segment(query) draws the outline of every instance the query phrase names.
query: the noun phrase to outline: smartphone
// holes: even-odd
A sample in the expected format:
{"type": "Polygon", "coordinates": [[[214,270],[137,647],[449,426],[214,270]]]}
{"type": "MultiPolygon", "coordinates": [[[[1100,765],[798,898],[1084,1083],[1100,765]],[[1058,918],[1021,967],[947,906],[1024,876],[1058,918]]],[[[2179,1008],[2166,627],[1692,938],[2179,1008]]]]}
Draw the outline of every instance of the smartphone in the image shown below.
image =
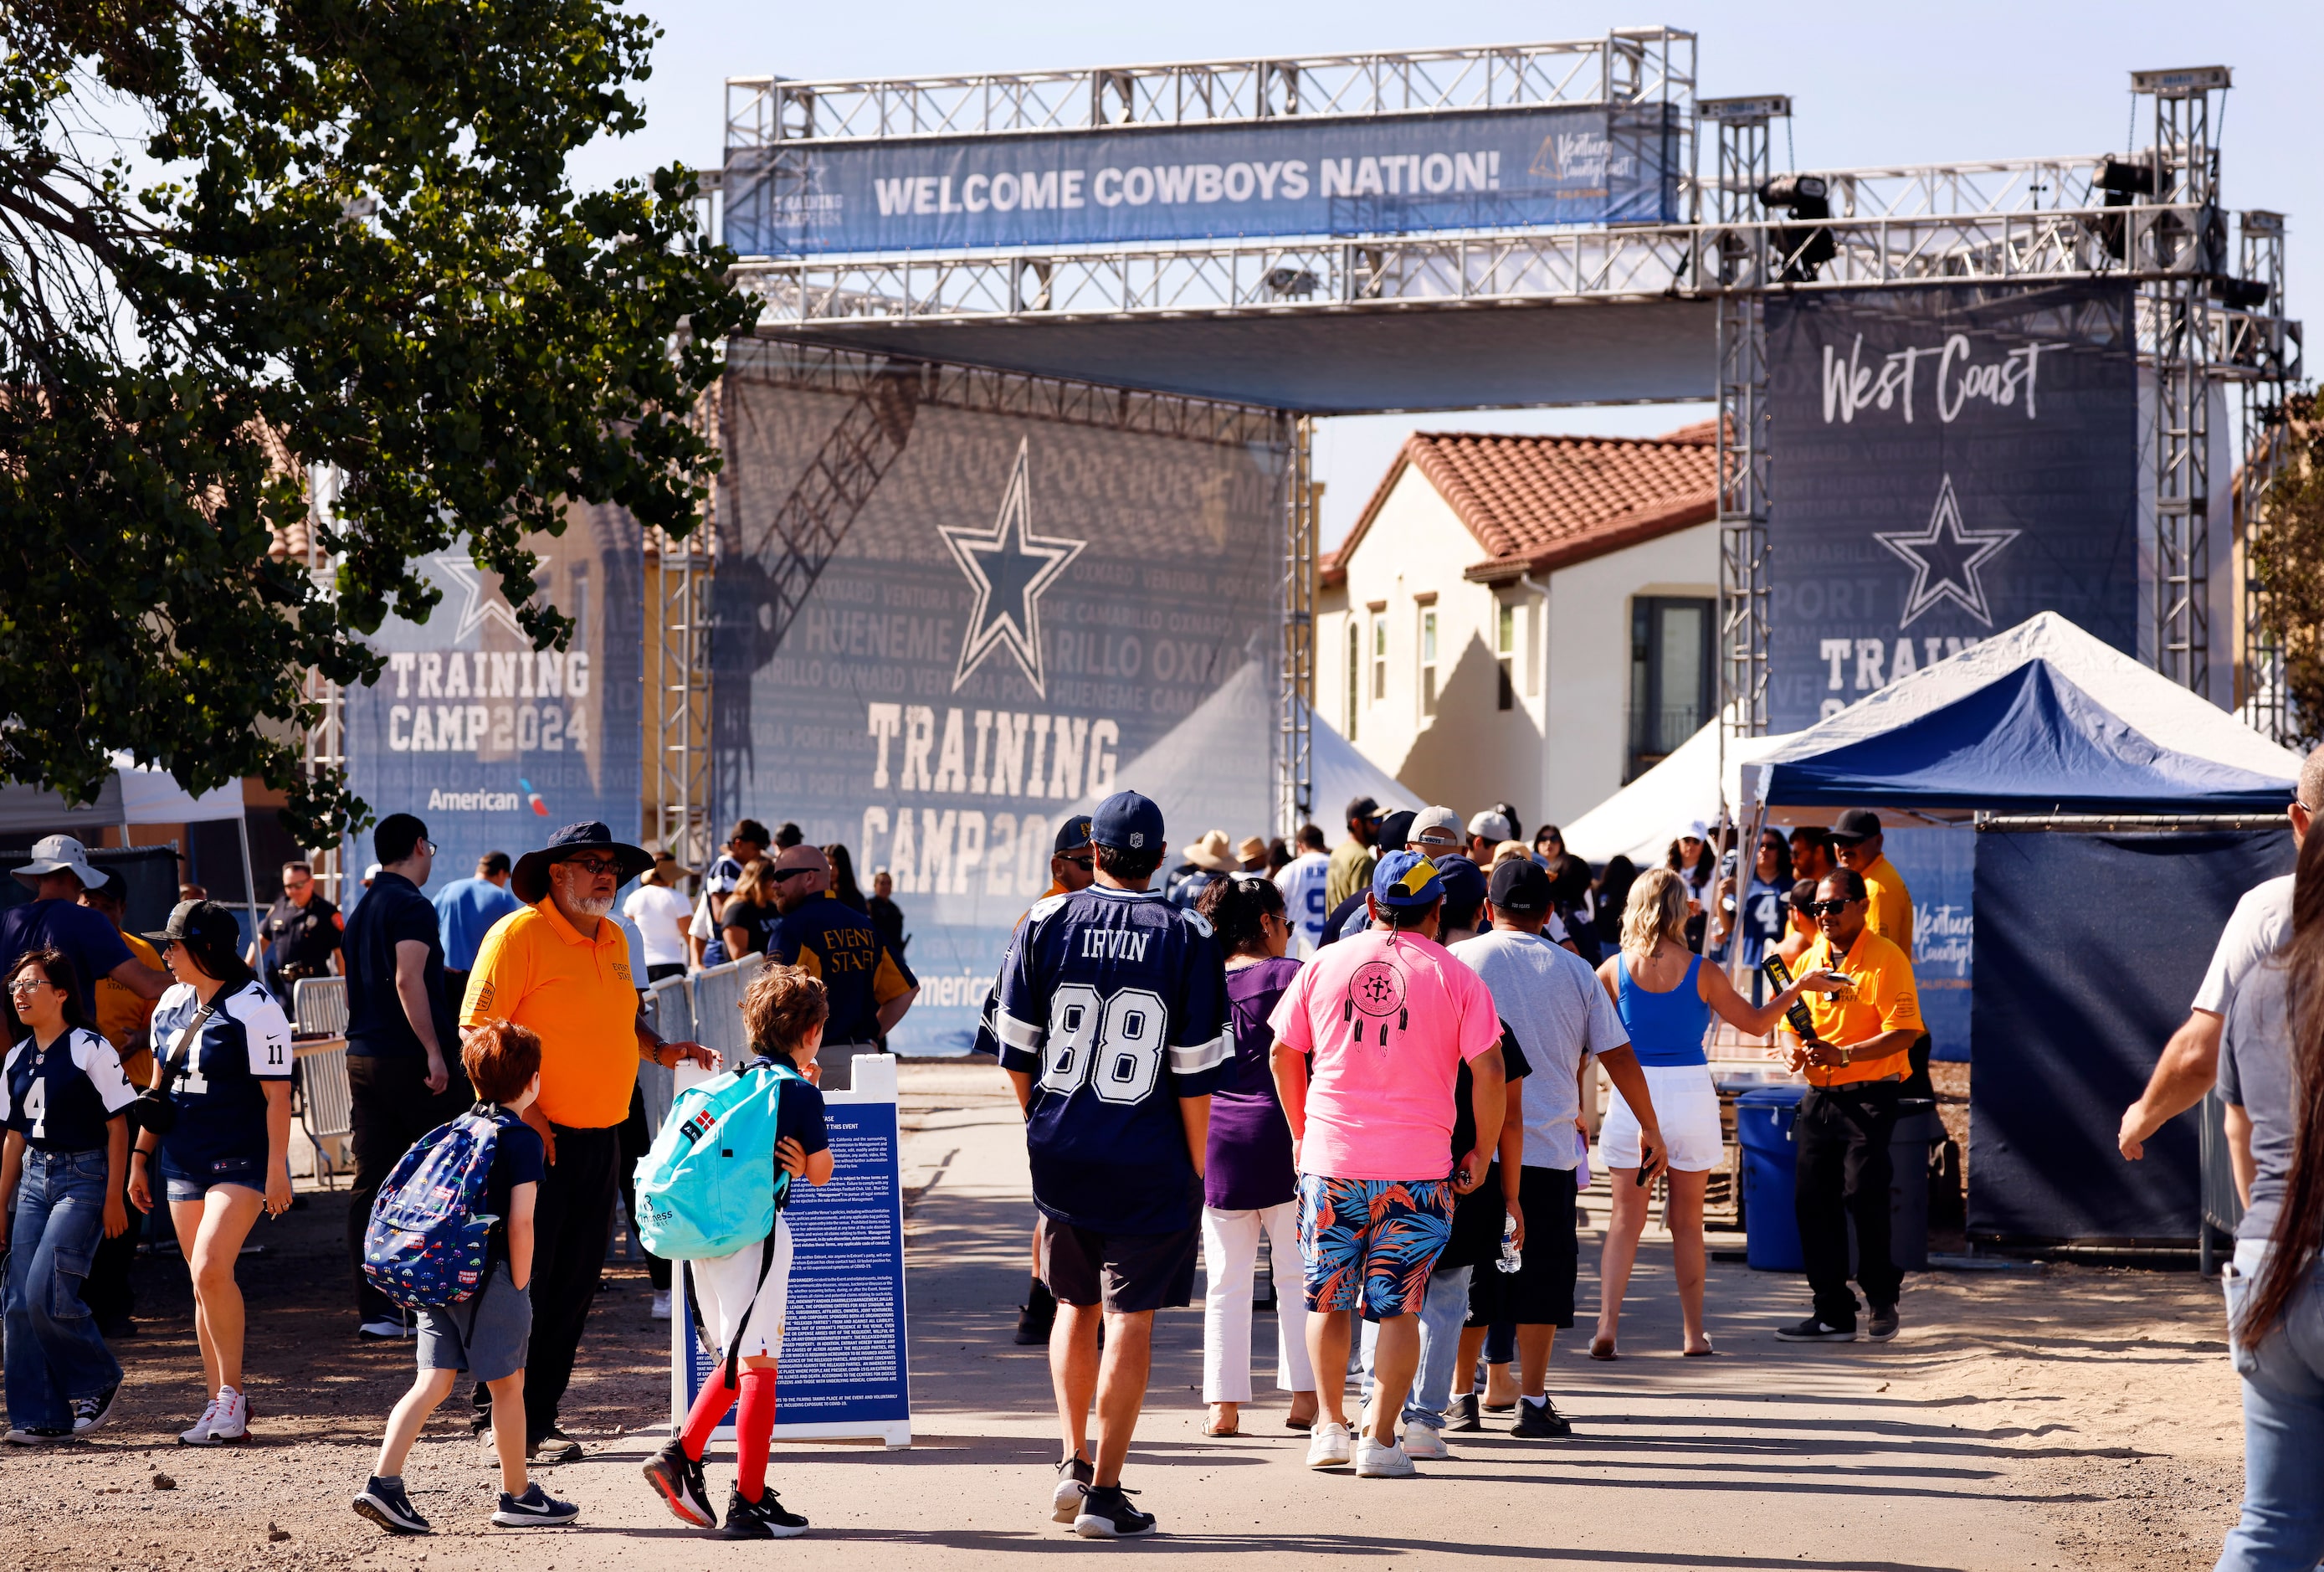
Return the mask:
{"type": "MultiPolygon", "coordinates": [[[[1786,1020],[1803,1039],[1812,1041],[1817,1040],[1811,1013],[1803,1002],[1795,1000],[1786,1012],[1786,1020]]],[[[1789,986],[1793,979],[1787,966],[1780,955],[1769,952],[1763,959],[1760,968],[1779,991],[1789,986]]]]}

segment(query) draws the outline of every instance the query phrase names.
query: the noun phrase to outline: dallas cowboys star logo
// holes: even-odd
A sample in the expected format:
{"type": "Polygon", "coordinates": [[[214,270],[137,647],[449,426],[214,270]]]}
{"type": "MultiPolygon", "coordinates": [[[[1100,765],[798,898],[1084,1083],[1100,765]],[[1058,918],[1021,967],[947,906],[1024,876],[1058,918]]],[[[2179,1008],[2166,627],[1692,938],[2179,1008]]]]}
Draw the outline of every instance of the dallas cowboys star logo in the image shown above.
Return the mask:
{"type": "Polygon", "coordinates": [[[2013,529],[1974,531],[1964,528],[1950,474],[1944,476],[1926,530],[1919,532],[1876,532],[1874,539],[1914,569],[1899,628],[1909,627],[1918,616],[1949,598],[1987,628],[1993,624],[1978,570],[1981,565],[2008,546],[2022,532],[2013,529]]]}
{"type": "Polygon", "coordinates": [[[1038,695],[1047,698],[1039,624],[1039,596],[1065,573],[1087,541],[1036,535],[1031,528],[1028,470],[1028,439],[1022,438],[991,532],[939,525],[939,533],[976,593],[955,671],[954,691],[996,645],[1009,650],[1038,695]]]}
{"type": "Polygon", "coordinates": [[[488,598],[476,570],[468,557],[456,552],[439,555],[429,559],[441,574],[465,593],[459,621],[452,637],[456,642],[464,639],[486,622],[496,621],[522,637],[522,628],[505,600],[496,596],[488,598]]]}

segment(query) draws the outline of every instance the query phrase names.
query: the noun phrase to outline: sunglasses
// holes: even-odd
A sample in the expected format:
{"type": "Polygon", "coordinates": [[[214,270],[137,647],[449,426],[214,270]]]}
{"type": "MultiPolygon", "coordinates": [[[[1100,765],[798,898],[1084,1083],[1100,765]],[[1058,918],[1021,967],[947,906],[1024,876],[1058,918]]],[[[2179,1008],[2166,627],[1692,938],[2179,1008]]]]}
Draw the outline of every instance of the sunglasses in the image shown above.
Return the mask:
{"type": "Polygon", "coordinates": [[[620,874],[622,865],[617,859],[593,857],[572,857],[565,860],[564,865],[595,877],[613,877],[620,874]]]}
{"type": "Polygon", "coordinates": [[[1063,859],[1070,865],[1083,872],[1093,872],[1095,865],[1093,857],[1066,857],[1063,859]]]}
{"type": "Polygon", "coordinates": [[[1827,900],[1809,903],[1803,909],[1811,915],[1819,917],[1838,916],[1856,902],[1849,900],[1827,900]]]}
{"type": "Polygon", "coordinates": [[[810,874],[816,871],[809,867],[795,867],[791,869],[773,871],[765,875],[768,879],[779,883],[797,876],[810,874]]]}

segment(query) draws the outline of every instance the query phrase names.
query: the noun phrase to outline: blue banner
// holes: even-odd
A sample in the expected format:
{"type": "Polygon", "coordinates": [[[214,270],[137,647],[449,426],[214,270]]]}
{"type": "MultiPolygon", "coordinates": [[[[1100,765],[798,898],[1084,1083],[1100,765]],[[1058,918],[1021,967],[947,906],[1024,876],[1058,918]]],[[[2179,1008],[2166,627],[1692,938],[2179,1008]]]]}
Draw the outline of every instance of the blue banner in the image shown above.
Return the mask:
{"type": "Polygon", "coordinates": [[[1767,306],[1772,439],[1768,541],[1768,712],[1774,731],[1795,730],[2041,610],[2053,610],[2126,652],[2137,653],[2139,419],[2129,285],[2096,282],[2034,290],[1957,287],[1775,296],[1767,306]]]}
{"type": "Polygon", "coordinates": [[[1673,221],[1678,215],[1679,120],[1672,105],[1568,106],[1320,120],[1295,117],[1204,126],[788,143],[729,150],[724,173],[726,244],[743,255],[784,255],[1398,232],[1546,225],[1673,221]]]}
{"type": "MultiPolygon", "coordinates": [[[[910,1408],[897,1103],[891,1088],[883,1096],[835,1092],[825,1098],[825,1129],[835,1160],[832,1179],[821,1188],[795,1182],[783,1213],[793,1244],[780,1350],[776,1437],[797,1438],[875,1436],[892,1447],[908,1444],[910,1408]]],[[[673,1389],[674,1423],[689,1410],[713,1364],[692,1327],[680,1274],[673,1299],[673,1336],[680,1376],[673,1389]]]]}
{"type": "MultiPolygon", "coordinates": [[[[521,856],[566,823],[601,819],[622,839],[634,838],[641,815],[643,602],[641,533],[625,512],[576,504],[563,536],[528,540],[542,562],[535,576],[540,596],[577,624],[567,651],[534,652],[493,576],[472,566],[465,540],[424,562],[421,571],[444,595],[425,624],[392,617],[369,642],[389,662],[375,684],[347,689],[342,711],[350,783],[379,818],[398,810],[420,816],[438,846],[433,888],[472,874],[478,856],[493,849],[521,856]]],[[[354,878],[372,859],[365,836],[346,847],[347,902],[359,893],[354,878]]]]}
{"type": "Polygon", "coordinates": [[[1130,787],[1161,803],[1174,849],[1216,828],[1233,839],[1272,833],[1286,456],[1271,414],[1099,390],[1052,405],[1044,384],[1021,405],[990,409],[940,384],[907,417],[890,406],[881,477],[848,506],[834,554],[786,625],[775,621],[779,592],[761,566],[765,521],[782,519],[865,439],[858,397],[897,399],[871,362],[839,352],[756,345],[731,368],[721,401],[725,430],[713,649],[717,818],[796,822],[813,843],[844,845],[866,894],[881,871],[890,878],[921,993],[890,1041],[902,1053],[966,1051],[1014,924],[1049,885],[1056,831],[1074,809],[1130,787]],[[1114,421],[1146,409],[1217,413],[1164,429],[1119,429],[1114,421]]]}
{"type": "Polygon", "coordinates": [[[1885,854],[1904,880],[1914,910],[1913,959],[1923,1019],[1932,1037],[1934,1059],[1967,1062],[1970,1058],[1970,1013],[1974,920],[1975,831],[1965,827],[1887,828],[1883,836],[1885,854]]]}

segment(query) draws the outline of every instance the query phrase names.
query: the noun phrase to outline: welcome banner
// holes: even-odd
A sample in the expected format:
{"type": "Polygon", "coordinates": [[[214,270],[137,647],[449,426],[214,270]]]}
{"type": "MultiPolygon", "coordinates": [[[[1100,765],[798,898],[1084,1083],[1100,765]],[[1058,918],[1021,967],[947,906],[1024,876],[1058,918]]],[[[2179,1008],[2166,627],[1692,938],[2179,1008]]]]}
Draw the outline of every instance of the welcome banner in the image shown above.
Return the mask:
{"type": "Polygon", "coordinates": [[[806,143],[728,150],[724,241],[743,255],[789,255],[899,250],[1390,232],[1526,225],[1672,221],[1678,214],[1679,121],[1674,106],[1567,106],[1342,119],[1288,118],[1187,127],[806,143]]]}

